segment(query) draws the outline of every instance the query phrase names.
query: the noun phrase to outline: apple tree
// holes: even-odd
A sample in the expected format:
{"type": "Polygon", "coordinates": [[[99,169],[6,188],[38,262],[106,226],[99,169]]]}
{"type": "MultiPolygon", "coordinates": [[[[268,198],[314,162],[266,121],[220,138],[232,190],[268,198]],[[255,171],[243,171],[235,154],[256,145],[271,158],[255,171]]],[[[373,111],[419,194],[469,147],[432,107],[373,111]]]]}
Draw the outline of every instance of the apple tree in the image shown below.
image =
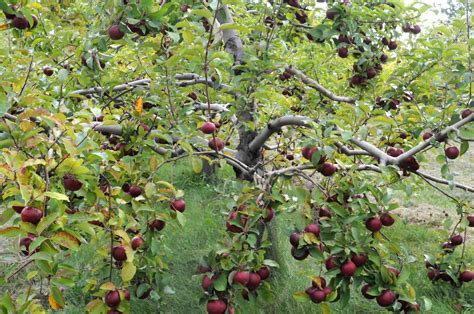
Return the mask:
{"type": "Polygon", "coordinates": [[[436,256],[426,256],[427,277],[460,288],[474,278],[472,258],[465,254],[467,229],[474,226],[474,218],[468,196],[474,188],[456,181],[449,165],[469,150],[471,139],[462,132],[474,119],[472,112],[471,5],[467,0],[451,8],[449,21],[424,30],[417,22],[429,6],[418,3],[407,5],[402,0],[254,1],[230,0],[199,1],[181,0],[28,1],[0,0],[4,18],[1,25],[0,68],[0,192],[0,237],[16,240],[17,259],[2,271],[1,285],[23,275],[31,286],[23,291],[5,291],[0,307],[5,312],[41,312],[68,306],[61,288],[75,286],[76,271],[69,259],[88,243],[97,247],[85,292],[89,296],[84,308],[91,313],[120,313],[130,311],[129,298],[158,298],[167,288],[170,275],[159,241],[166,229],[184,223],[186,202],[184,193],[156,173],[163,165],[187,160],[195,172],[211,175],[220,168],[231,167],[243,190],[227,206],[228,216],[222,220],[228,235],[220,249],[211,251],[197,268],[202,274],[203,301],[209,313],[234,313],[245,299],[268,296],[272,288],[267,278],[278,275],[279,250],[274,235],[279,212],[300,211],[308,222],[288,236],[292,247],[290,254],[299,261],[310,257],[321,270],[294,297],[299,300],[319,304],[326,313],[331,302],[347,303],[354,290],[391,311],[420,311],[407,264],[416,262],[402,243],[393,243],[383,232],[396,222],[394,191],[410,192],[426,183],[457,205],[458,220],[449,226],[451,233],[436,256]],[[454,196],[453,189],[463,190],[465,197],[454,196]],[[424,170],[435,165],[439,176],[424,170]]]}

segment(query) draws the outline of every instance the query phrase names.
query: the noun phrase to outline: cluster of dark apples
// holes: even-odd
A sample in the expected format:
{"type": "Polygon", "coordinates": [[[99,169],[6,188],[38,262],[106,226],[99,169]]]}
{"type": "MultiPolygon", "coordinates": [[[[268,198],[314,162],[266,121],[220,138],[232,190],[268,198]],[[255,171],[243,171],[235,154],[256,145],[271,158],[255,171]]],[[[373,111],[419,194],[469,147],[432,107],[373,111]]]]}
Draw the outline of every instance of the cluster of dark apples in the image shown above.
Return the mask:
{"type": "MultiPolygon", "coordinates": [[[[444,268],[438,263],[432,263],[426,259],[425,264],[428,271],[427,275],[429,279],[434,282],[440,279],[443,281],[449,282],[453,285],[457,284],[444,268]]],[[[464,240],[463,236],[459,234],[454,234],[450,236],[449,240],[442,244],[443,255],[450,254],[454,252],[455,248],[463,244],[464,240]]],[[[474,272],[467,269],[459,273],[458,278],[460,285],[461,284],[474,280],[474,272]]],[[[468,227],[474,227],[474,216],[467,216],[468,227]]]]}
{"type": "Polygon", "coordinates": [[[204,134],[211,134],[212,138],[208,140],[208,147],[213,150],[219,151],[223,150],[225,145],[224,141],[215,135],[216,131],[219,129],[220,125],[215,123],[211,121],[205,121],[207,122],[203,123],[200,129],[204,134]]]}
{"type": "Polygon", "coordinates": [[[306,293],[310,298],[312,302],[317,304],[326,301],[329,295],[333,292],[332,288],[326,285],[326,280],[322,277],[315,277],[312,281],[312,285],[305,290],[306,293]]]}
{"type": "Polygon", "coordinates": [[[319,242],[319,237],[321,229],[319,224],[315,223],[311,223],[306,226],[303,233],[293,232],[290,236],[290,243],[292,246],[291,251],[291,255],[297,260],[304,260],[309,256],[311,248],[315,248],[321,252],[325,252],[325,246],[321,241],[317,244],[304,242],[305,234],[309,234],[313,235],[319,242]],[[303,243],[304,244],[300,245],[301,239],[303,239],[303,243]]]}
{"type": "Polygon", "coordinates": [[[6,19],[11,20],[11,25],[16,28],[20,30],[30,29],[34,29],[38,24],[38,19],[35,15],[31,15],[33,22],[32,26],[26,17],[22,15],[17,15],[16,10],[17,12],[18,8],[16,5],[10,5],[10,9],[14,12],[13,13],[9,13],[5,11],[3,11],[4,15],[5,15],[6,19]]]}
{"type": "MultiPolygon", "coordinates": [[[[232,278],[228,279],[235,285],[239,285],[243,287],[242,296],[245,300],[249,300],[249,293],[255,293],[262,281],[267,279],[270,277],[271,271],[269,267],[264,266],[256,271],[240,270],[234,272],[232,278]]],[[[198,271],[205,274],[202,279],[201,286],[206,293],[211,295],[217,293],[221,298],[209,300],[207,304],[207,312],[213,314],[223,314],[227,309],[227,300],[222,296],[223,294],[214,290],[212,285],[222,274],[218,272],[214,272],[208,267],[202,267],[198,269],[198,271]],[[211,273],[210,277],[207,273],[211,273]]]]}
{"type": "MultiPolygon", "coordinates": [[[[320,157],[317,166],[317,170],[323,175],[327,177],[331,176],[338,170],[336,166],[336,165],[326,161],[326,157],[324,154],[320,154],[320,157]]],[[[319,148],[312,146],[305,146],[302,150],[302,156],[308,160],[311,161],[314,154],[320,151],[319,148]]]]}
{"type": "MultiPolygon", "coordinates": [[[[353,66],[353,70],[354,74],[350,80],[350,86],[366,85],[368,80],[375,78],[379,72],[383,69],[382,65],[388,61],[388,55],[383,52],[379,45],[378,40],[374,41],[363,32],[359,31],[360,35],[364,36],[363,44],[374,52],[372,58],[363,62],[356,62],[353,66]]],[[[366,49],[362,44],[357,44],[354,39],[349,33],[344,21],[346,11],[344,7],[347,3],[342,3],[340,8],[333,7],[328,9],[326,12],[326,18],[332,21],[336,21],[334,28],[340,34],[334,41],[337,47],[337,53],[340,58],[347,58],[350,54],[350,49],[352,49],[354,57],[360,57],[366,49]]],[[[387,46],[388,49],[392,51],[398,48],[398,43],[393,39],[388,39],[385,37],[380,41],[383,46],[387,46]]],[[[409,25],[409,31],[416,35],[422,31],[419,25],[409,25]]]]}

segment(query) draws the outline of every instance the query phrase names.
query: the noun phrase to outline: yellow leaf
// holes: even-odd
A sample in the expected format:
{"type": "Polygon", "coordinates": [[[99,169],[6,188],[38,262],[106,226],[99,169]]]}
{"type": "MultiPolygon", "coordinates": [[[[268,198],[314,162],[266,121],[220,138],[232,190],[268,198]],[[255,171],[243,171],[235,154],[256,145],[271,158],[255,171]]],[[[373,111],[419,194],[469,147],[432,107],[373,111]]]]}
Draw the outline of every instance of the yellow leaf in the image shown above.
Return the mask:
{"type": "Polygon", "coordinates": [[[135,102],[135,108],[138,113],[141,114],[143,110],[143,100],[141,96],[138,96],[135,102]]]}
{"type": "Polygon", "coordinates": [[[312,279],[313,282],[316,283],[317,286],[321,288],[322,288],[321,281],[321,277],[317,276],[313,276],[312,279]]]}
{"type": "Polygon", "coordinates": [[[116,285],[115,287],[114,283],[110,282],[105,282],[107,283],[102,284],[100,288],[102,290],[107,290],[111,291],[112,290],[116,290],[116,285]]]}
{"type": "Polygon", "coordinates": [[[416,292],[414,288],[410,285],[409,286],[409,294],[410,298],[414,300],[415,298],[416,300],[416,292]]]}
{"type": "Polygon", "coordinates": [[[320,242],[314,234],[312,233],[305,232],[303,237],[305,242],[309,244],[319,244],[320,242]]]}
{"type": "Polygon", "coordinates": [[[3,23],[5,24],[0,24],[0,30],[5,30],[9,28],[9,23],[3,23]]]}
{"type": "Polygon", "coordinates": [[[68,248],[68,249],[77,250],[79,249],[80,242],[76,237],[71,234],[64,231],[60,231],[52,236],[51,239],[52,241],[57,243],[62,246],[68,248]]]}
{"type": "Polygon", "coordinates": [[[127,233],[123,230],[116,230],[114,231],[115,235],[116,235],[123,239],[127,244],[130,243],[130,238],[127,233]]]}
{"type": "Polygon", "coordinates": [[[122,281],[127,282],[131,280],[132,280],[136,272],[136,266],[131,262],[128,261],[124,263],[121,272],[122,281]]]}
{"type": "Polygon", "coordinates": [[[53,310],[58,310],[62,308],[60,304],[58,304],[51,293],[50,293],[48,297],[48,301],[50,305],[53,310]]]}

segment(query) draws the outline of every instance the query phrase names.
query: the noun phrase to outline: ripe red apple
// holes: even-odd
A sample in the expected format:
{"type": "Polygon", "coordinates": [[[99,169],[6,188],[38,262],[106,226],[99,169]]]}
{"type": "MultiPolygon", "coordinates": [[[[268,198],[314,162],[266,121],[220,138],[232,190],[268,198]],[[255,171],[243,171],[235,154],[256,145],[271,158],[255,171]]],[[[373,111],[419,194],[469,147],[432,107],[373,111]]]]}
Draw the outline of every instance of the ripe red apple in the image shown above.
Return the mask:
{"type": "Polygon", "coordinates": [[[18,29],[23,30],[29,28],[29,23],[26,17],[24,16],[15,16],[11,22],[14,27],[18,29]]]}
{"type": "Polygon", "coordinates": [[[270,268],[266,266],[262,266],[257,272],[261,279],[261,280],[265,280],[270,276],[271,272],[270,268]]]}
{"type": "Polygon", "coordinates": [[[355,263],[350,260],[347,260],[341,267],[340,269],[342,274],[346,277],[351,277],[356,271],[357,267],[355,263]]]}
{"type": "Polygon", "coordinates": [[[399,166],[402,170],[409,171],[417,171],[419,168],[420,167],[418,162],[414,156],[410,156],[400,161],[399,166]]]}
{"type": "MultiPolygon", "coordinates": [[[[231,211],[226,221],[226,229],[230,232],[235,233],[239,233],[243,232],[243,228],[239,226],[232,224],[231,223],[231,222],[236,220],[238,215],[239,210],[235,211],[236,210],[232,211],[231,211]]],[[[241,214],[240,219],[240,225],[244,227],[246,224],[248,217],[244,215],[241,214]]]]}
{"type": "Polygon", "coordinates": [[[124,183],[122,186],[122,191],[126,192],[124,193],[129,193],[130,189],[130,187],[131,187],[129,183],[124,183]]]}
{"type": "Polygon", "coordinates": [[[380,62],[382,63],[386,63],[388,60],[388,55],[384,54],[382,54],[382,56],[380,58],[380,62]]]}
{"type": "Polygon", "coordinates": [[[224,147],[225,146],[223,141],[219,138],[217,137],[213,137],[215,138],[211,138],[208,142],[208,147],[212,149],[213,150],[221,151],[224,147]]]}
{"type": "Polygon", "coordinates": [[[349,55],[349,51],[346,47],[342,47],[337,50],[338,54],[339,57],[343,58],[347,58],[349,55]]]}
{"type": "Polygon", "coordinates": [[[423,140],[425,141],[431,138],[433,135],[431,132],[425,132],[422,136],[423,140]]]}
{"type": "Polygon", "coordinates": [[[264,217],[264,221],[266,222],[270,222],[273,218],[274,216],[274,212],[272,208],[268,206],[266,209],[266,213],[264,217]]]}
{"type": "Polygon", "coordinates": [[[211,134],[215,132],[217,128],[216,129],[216,125],[212,122],[208,121],[201,126],[201,131],[205,134],[211,134]]]}
{"type": "Polygon", "coordinates": [[[204,275],[202,280],[201,287],[204,289],[202,290],[208,291],[209,287],[217,280],[219,276],[218,275],[214,275],[210,278],[206,275],[204,275]]]}
{"type": "Polygon", "coordinates": [[[427,274],[430,280],[432,281],[438,279],[440,274],[439,270],[435,269],[430,269],[432,270],[429,270],[427,274]]]}
{"type": "Polygon", "coordinates": [[[308,225],[307,225],[304,230],[304,231],[308,233],[312,233],[317,237],[319,236],[320,232],[320,226],[317,224],[313,223],[308,225]]]}
{"type": "Polygon", "coordinates": [[[379,296],[377,296],[376,300],[379,305],[383,307],[387,307],[392,305],[395,301],[397,297],[396,298],[396,294],[391,291],[387,289],[388,290],[384,290],[379,296]]]}
{"type": "Polygon", "coordinates": [[[296,232],[293,232],[290,236],[290,242],[293,247],[297,248],[299,246],[300,234],[296,232]]]}
{"type": "Polygon", "coordinates": [[[122,314],[122,312],[116,309],[109,309],[107,313],[108,314],[122,314]]]}
{"type": "Polygon", "coordinates": [[[474,227],[474,215],[469,215],[471,216],[467,216],[467,219],[469,223],[468,226],[470,227],[474,227]]]}
{"type": "Polygon", "coordinates": [[[326,297],[333,292],[333,289],[330,287],[325,287],[322,291],[325,293],[326,297]]]}
{"type": "Polygon", "coordinates": [[[120,303],[121,302],[120,295],[118,290],[112,290],[114,291],[110,291],[105,295],[105,299],[104,301],[108,306],[112,308],[116,308],[120,303]]]}
{"type": "Polygon", "coordinates": [[[368,292],[371,288],[372,287],[368,284],[367,284],[363,286],[361,290],[362,295],[367,299],[372,299],[376,298],[376,297],[369,294],[368,293],[368,292]]]}
{"type": "Polygon", "coordinates": [[[121,245],[120,245],[112,248],[112,255],[115,260],[120,261],[125,261],[127,258],[125,248],[121,245]]]}
{"type": "Polygon", "coordinates": [[[382,39],[382,44],[388,46],[389,42],[389,40],[385,37],[383,38],[382,39]]]}
{"type": "Polygon", "coordinates": [[[209,300],[207,304],[207,312],[210,314],[223,314],[225,313],[227,309],[227,305],[225,301],[220,299],[218,300],[209,300]]]}
{"type": "Polygon", "coordinates": [[[468,109],[463,110],[461,113],[461,117],[464,119],[471,115],[473,112],[472,110],[468,108],[468,109]]]}
{"type": "Polygon", "coordinates": [[[376,69],[372,68],[368,68],[366,72],[367,76],[368,79],[372,79],[373,78],[377,75],[377,73],[376,69]]]}
{"type": "Polygon", "coordinates": [[[172,201],[170,205],[170,208],[176,211],[183,212],[184,212],[186,205],[184,200],[182,199],[176,199],[172,201]]]}
{"type": "Polygon", "coordinates": [[[44,68],[43,66],[43,73],[47,76],[52,76],[54,74],[54,70],[50,67],[49,66],[45,66],[44,68]]]}
{"type": "Polygon", "coordinates": [[[124,298],[128,301],[130,301],[131,296],[129,291],[128,289],[124,289],[123,291],[124,295],[124,298]]]}
{"type": "Polygon", "coordinates": [[[337,171],[337,167],[334,165],[328,162],[324,162],[320,168],[319,170],[321,174],[322,174],[327,177],[331,176],[337,171]]]}
{"type": "Polygon", "coordinates": [[[334,20],[336,15],[336,12],[333,10],[330,9],[326,11],[326,18],[330,20],[334,20]]]}
{"type": "Polygon", "coordinates": [[[329,256],[325,261],[325,266],[328,271],[338,267],[337,264],[337,260],[336,256],[329,256]]]}
{"type": "Polygon", "coordinates": [[[240,271],[236,272],[233,278],[233,283],[238,283],[244,286],[249,282],[250,278],[250,273],[247,271],[240,271]]]}
{"type": "Polygon", "coordinates": [[[461,245],[463,242],[463,237],[460,235],[456,235],[452,236],[450,240],[451,240],[451,242],[454,246],[461,245]]]}
{"type": "Polygon", "coordinates": [[[151,221],[148,225],[151,230],[157,231],[161,231],[165,226],[165,221],[158,219],[154,219],[156,220],[151,221]]]}
{"type": "Polygon", "coordinates": [[[131,246],[133,250],[136,250],[143,245],[144,241],[142,237],[140,236],[135,236],[131,241],[131,246]]]}
{"type": "Polygon", "coordinates": [[[415,34],[416,35],[420,33],[421,31],[421,27],[419,25],[415,25],[410,28],[411,33],[415,34]]]}
{"type": "Polygon", "coordinates": [[[352,262],[358,267],[363,266],[367,261],[367,255],[363,253],[359,254],[358,255],[353,253],[351,259],[352,262]]]}
{"type": "Polygon", "coordinates": [[[309,254],[309,251],[305,248],[298,250],[294,247],[292,247],[291,251],[291,255],[297,260],[303,260],[307,258],[309,254]]]}
{"type": "Polygon", "coordinates": [[[460,281],[463,282],[469,282],[473,280],[474,280],[474,272],[468,270],[464,270],[466,271],[461,272],[459,278],[460,281]]]}
{"type": "MultiPolygon", "coordinates": [[[[22,250],[22,252],[24,255],[28,255],[30,254],[29,247],[30,245],[36,238],[34,234],[29,233],[28,236],[20,239],[19,244],[20,248],[23,247],[25,247],[26,248],[22,250]]],[[[37,248],[34,252],[39,251],[39,248],[37,248]]]]}
{"type": "Polygon", "coordinates": [[[77,191],[82,188],[83,184],[72,175],[70,174],[65,174],[63,177],[63,184],[65,189],[69,191],[77,191]]]}
{"type": "Polygon", "coordinates": [[[404,153],[404,150],[402,149],[398,149],[394,147],[389,147],[387,150],[387,154],[392,157],[397,157],[404,153]]]}
{"type": "Polygon", "coordinates": [[[368,229],[373,232],[376,232],[382,229],[382,223],[380,219],[381,218],[375,217],[367,219],[365,224],[367,229],[368,229]]]}
{"type": "Polygon", "coordinates": [[[380,218],[382,225],[386,226],[390,226],[394,224],[395,220],[391,214],[386,212],[380,216],[380,218]]]}
{"type": "Polygon", "coordinates": [[[108,30],[109,37],[113,40],[119,40],[123,38],[125,34],[125,33],[121,31],[119,25],[112,25],[108,30]]]}
{"type": "Polygon", "coordinates": [[[313,303],[317,304],[322,302],[325,301],[326,297],[326,293],[325,292],[320,290],[315,290],[317,291],[314,291],[309,295],[313,303]]]}
{"type": "Polygon", "coordinates": [[[21,219],[22,221],[31,223],[35,225],[39,223],[39,222],[43,216],[43,212],[39,209],[32,207],[25,207],[21,212],[21,219]]]}
{"type": "Polygon", "coordinates": [[[388,45],[387,45],[390,50],[394,50],[397,49],[398,45],[396,41],[392,40],[393,41],[390,41],[388,45]]]}
{"type": "Polygon", "coordinates": [[[324,208],[320,208],[319,211],[319,217],[325,217],[330,218],[332,217],[332,213],[330,209],[324,208]]]}
{"type": "Polygon", "coordinates": [[[142,190],[139,186],[135,185],[131,185],[129,189],[129,192],[128,193],[133,197],[138,197],[140,194],[141,196],[142,190]]]}
{"type": "Polygon", "coordinates": [[[445,154],[447,158],[452,159],[456,159],[459,155],[459,149],[457,147],[453,146],[452,146],[445,149],[445,154]]]}
{"type": "Polygon", "coordinates": [[[262,279],[261,278],[258,273],[252,272],[251,271],[249,278],[247,285],[246,285],[249,290],[253,291],[253,290],[257,289],[260,284],[262,279]]]}

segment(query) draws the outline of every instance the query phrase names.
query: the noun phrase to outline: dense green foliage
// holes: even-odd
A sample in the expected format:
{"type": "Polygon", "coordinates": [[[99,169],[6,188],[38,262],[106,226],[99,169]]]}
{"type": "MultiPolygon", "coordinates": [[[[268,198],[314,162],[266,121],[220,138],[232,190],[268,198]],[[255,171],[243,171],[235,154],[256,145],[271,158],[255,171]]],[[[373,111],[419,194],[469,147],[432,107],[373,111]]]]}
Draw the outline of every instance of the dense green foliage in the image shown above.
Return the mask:
{"type": "MultiPolygon", "coordinates": [[[[0,302],[3,312],[41,312],[74,306],[93,313],[129,313],[138,300],[151,298],[153,307],[166,306],[166,295],[178,289],[173,257],[186,255],[170,237],[173,232],[186,233],[188,221],[203,221],[202,232],[221,243],[198,253],[206,257],[186,269],[199,269],[204,290],[201,301],[210,313],[251,312],[244,299],[261,304],[270,303],[288,270],[280,245],[282,236],[292,234],[291,256],[323,267],[287,295],[329,313],[331,302],[340,310],[365,286],[364,296],[390,311],[416,311],[420,305],[427,311],[432,302],[415,290],[429,291],[411,279],[420,278],[420,268],[412,265],[425,259],[432,281],[463,291],[472,279],[472,251],[467,245],[468,228],[473,226],[471,186],[457,182],[452,164],[468,151],[473,134],[463,132],[474,119],[472,112],[472,82],[469,2],[461,1],[449,11],[449,20],[424,30],[416,23],[428,5],[405,5],[402,0],[249,2],[240,0],[203,2],[183,1],[0,1],[5,16],[0,43],[0,192],[0,236],[18,240],[15,259],[3,269],[0,285],[8,287],[0,302]],[[391,212],[399,207],[395,196],[402,192],[409,196],[422,184],[432,184],[456,210],[457,218],[445,221],[445,232],[425,231],[443,243],[430,243],[427,252],[414,252],[410,238],[401,236],[399,222],[391,212]],[[171,174],[160,170],[178,162],[187,167],[189,180],[197,183],[199,174],[207,171],[209,185],[188,198],[171,174]],[[207,214],[209,221],[194,218],[199,214],[192,203],[199,202],[200,194],[228,217],[207,214]],[[30,283],[21,288],[9,286],[10,280],[21,276],[30,283]],[[293,230],[278,229],[276,220],[281,217],[293,230]],[[436,164],[435,176],[426,173],[436,164]],[[225,235],[214,230],[225,225],[225,235]]],[[[468,297],[461,306],[470,307],[468,297]]]]}

